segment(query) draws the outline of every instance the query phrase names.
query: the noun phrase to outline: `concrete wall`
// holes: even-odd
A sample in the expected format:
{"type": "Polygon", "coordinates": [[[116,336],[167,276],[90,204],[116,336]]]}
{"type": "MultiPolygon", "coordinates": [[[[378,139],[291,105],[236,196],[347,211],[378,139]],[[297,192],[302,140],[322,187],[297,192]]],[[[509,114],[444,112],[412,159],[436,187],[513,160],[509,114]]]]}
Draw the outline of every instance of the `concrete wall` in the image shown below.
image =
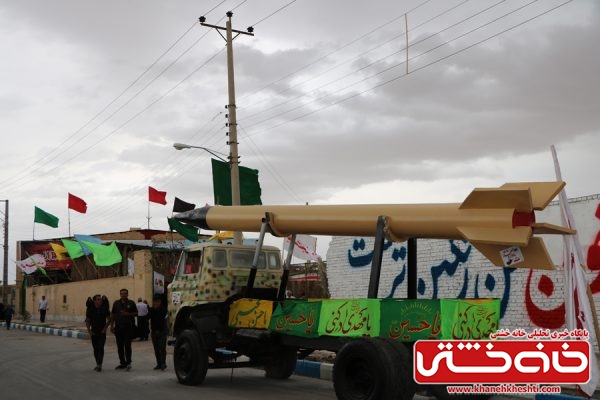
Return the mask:
{"type": "Polygon", "coordinates": [[[52,285],[33,286],[26,289],[26,310],[32,314],[34,319],[39,319],[38,304],[42,295],[46,296],[49,306],[47,313],[47,320],[58,320],[73,321],[85,319],[85,307],[86,299],[96,294],[106,295],[111,303],[119,298],[119,289],[126,288],[129,292],[129,298],[136,301],[139,296],[150,302],[153,293],[151,255],[150,250],[139,250],[134,253],[134,276],[129,276],[74,282],[52,285]]]}
{"type": "MultiPolygon", "coordinates": [[[[531,330],[537,327],[562,330],[565,326],[564,295],[565,280],[563,270],[547,271],[495,267],[467,242],[456,240],[418,240],[418,298],[499,298],[502,302],[501,328],[513,329],[520,328],[531,330]]],[[[334,237],[327,254],[329,287],[332,298],[353,298],[366,296],[368,286],[374,239],[365,237],[334,237]]],[[[588,276],[594,295],[596,306],[600,310],[600,195],[571,200],[571,205],[588,265],[592,271],[588,276]]],[[[380,284],[379,297],[405,298],[407,289],[406,274],[406,244],[386,242],[380,284]]],[[[562,266],[562,237],[550,238],[545,237],[546,243],[556,264],[562,266]]],[[[555,204],[537,215],[537,220],[560,224],[560,208],[555,204]]]]}

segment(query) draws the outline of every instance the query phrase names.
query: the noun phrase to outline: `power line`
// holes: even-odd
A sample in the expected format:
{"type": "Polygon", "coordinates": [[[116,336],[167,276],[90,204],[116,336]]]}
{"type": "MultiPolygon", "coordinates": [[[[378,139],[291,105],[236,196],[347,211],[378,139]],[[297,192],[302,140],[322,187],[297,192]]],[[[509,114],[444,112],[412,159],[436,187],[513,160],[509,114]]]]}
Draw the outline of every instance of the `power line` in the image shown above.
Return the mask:
{"type": "MultiPolygon", "coordinates": [[[[78,134],[101,115],[117,101],[144,76],[175,46],[196,26],[197,22],[194,22],[184,33],[179,36],[174,43],[169,46],[166,50],[162,52],[160,56],[153,62],[136,78],[122,91],[113,99],[89,120],[87,122],[61,142],[51,151],[35,162],[20,173],[0,182],[0,184],[4,184],[9,181],[14,181],[25,175],[30,174],[35,165],[40,163],[52,154],[60,150],[63,152],[62,146],[68,142],[72,138],[78,134]]],[[[56,156],[49,160],[50,161],[54,160],[56,156]]]]}
{"type": "MultiPolygon", "coordinates": [[[[259,125],[304,107],[310,104],[324,99],[356,85],[390,70],[405,64],[405,60],[369,76],[360,79],[331,93],[321,96],[277,114],[271,116],[247,126],[250,127],[259,125]]],[[[370,63],[360,68],[328,82],[311,91],[310,93],[315,93],[328,86],[378,63],[390,57],[406,50],[405,47],[370,63]]],[[[506,1],[502,0],[497,3],[452,25],[426,37],[410,45],[409,48],[439,34],[468,20],[506,1]]],[[[534,0],[529,3],[516,9],[474,29],[463,34],[451,40],[452,41],[459,39],[496,21],[520,10],[537,1],[534,0]]],[[[411,61],[438,48],[443,46],[449,42],[446,42],[409,59],[411,61]]],[[[275,108],[307,95],[308,94],[302,94],[270,108],[269,109],[275,108]]],[[[260,114],[260,112],[252,115],[253,116],[260,114]]]]}
{"type": "Polygon", "coordinates": [[[221,5],[227,1],[228,0],[222,0],[221,2],[216,5],[208,11],[205,13],[204,14],[205,16],[208,15],[217,8],[221,5]]]}
{"type": "Polygon", "coordinates": [[[244,0],[237,5],[233,7],[230,11],[234,11],[241,6],[247,2],[249,0],[244,0]]]}
{"type": "MultiPolygon", "coordinates": [[[[119,131],[146,111],[152,107],[181,85],[184,82],[196,73],[226,49],[222,49],[218,51],[206,61],[194,70],[178,83],[165,92],[116,128],[111,131],[92,144],[71,157],[63,161],[59,164],[45,171],[46,174],[52,172],[83,154],[119,131]]],[[[36,177],[32,177],[31,179],[21,182],[16,186],[13,187],[12,190],[19,188],[32,181],[36,177]]]]}
{"type": "Polygon", "coordinates": [[[342,46],[320,57],[292,72],[274,81],[273,81],[254,92],[246,95],[242,95],[238,101],[242,100],[249,96],[255,95],[272,86],[322,61],[326,59],[330,56],[348,47],[375,32],[403,17],[407,14],[415,10],[429,2],[431,0],[425,0],[414,8],[402,14],[397,16],[385,23],[376,27],[354,39],[342,46]]]}
{"type": "Polygon", "coordinates": [[[249,136],[244,128],[240,126],[240,127],[244,133],[244,137],[248,139],[253,147],[254,145],[255,153],[261,160],[270,173],[283,189],[287,191],[291,196],[301,203],[303,202],[297,194],[281,175],[268,159],[256,144],[253,139],[249,136]]]}
{"type": "Polygon", "coordinates": [[[293,0],[288,3],[264,17],[255,23],[250,26],[253,26],[254,27],[259,24],[286,8],[297,1],[298,0],[293,0]]]}
{"type": "MultiPolygon", "coordinates": [[[[283,94],[306,83],[319,78],[323,75],[336,69],[346,64],[356,60],[371,52],[376,50],[397,39],[406,35],[406,31],[390,38],[386,41],[358,55],[339,63],[332,67],[321,72],[318,76],[314,76],[292,85],[283,90],[276,92],[278,94],[283,94]]],[[[403,17],[404,13],[389,21],[373,29],[347,44],[319,58],[317,61],[321,61],[326,58],[351,44],[352,44],[378,30],[403,17]]],[[[426,20],[410,29],[409,32],[413,32],[419,28],[436,19],[448,13],[470,1],[471,0],[463,0],[462,2],[449,8],[426,20]]],[[[285,76],[255,92],[242,96],[242,98],[260,93],[264,89],[294,74],[317,63],[312,61],[311,63],[292,73],[285,76]]],[[[253,103],[242,109],[246,110],[255,108],[259,105],[269,100],[267,98],[253,103]]],[[[277,107],[288,102],[288,101],[270,107],[245,118],[248,118],[260,113],[277,107]]],[[[504,3],[505,0],[499,1],[504,3]]],[[[414,44],[422,42],[418,41],[414,44]]]]}
{"type": "MultiPolygon", "coordinates": [[[[249,136],[254,136],[303,118],[347,101],[368,92],[408,76],[407,74],[402,74],[366,89],[318,108],[305,113],[291,119],[248,135],[249,136]]],[[[460,53],[514,29],[574,1],[575,0],[568,0],[548,10],[526,20],[488,37],[433,61],[412,70],[409,74],[422,70],[430,66],[438,63],[460,53]]],[[[404,64],[404,61],[376,74],[345,87],[333,93],[334,94],[358,83],[404,64]]],[[[409,59],[410,61],[432,51],[431,49],[427,51],[409,59]]],[[[443,43],[445,45],[464,36],[464,34],[456,38],[443,43]]],[[[535,0],[525,5],[525,7],[537,1],[535,0]]],[[[487,25],[498,20],[498,18],[493,21],[484,25],[487,25]]],[[[434,48],[435,49],[441,47],[441,45],[434,48]]],[[[330,96],[328,95],[316,100],[330,96]]]]}
{"type": "MultiPolygon", "coordinates": [[[[125,103],[112,113],[99,124],[90,131],[66,148],[62,148],[68,141],[82,131],[108,109],[136,84],[195,27],[199,23],[196,21],[182,34],[153,62],[135,79],[119,94],[82,126],[70,135],[51,151],[35,162],[20,173],[0,182],[0,185],[10,181],[14,182],[24,176],[40,170],[43,166],[48,164],[80,142],[101,126],[127,105],[168,70],[195,46],[200,40],[206,36],[206,32],[146,85],[125,103]],[[34,166],[40,163],[59,150],[61,151],[53,157],[37,167],[34,166]]],[[[223,0],[209,10],[205,15],[209,14],[228,0],[223,0]]],[[[243,0],[236,8],[245,2],[243,0]]]]}

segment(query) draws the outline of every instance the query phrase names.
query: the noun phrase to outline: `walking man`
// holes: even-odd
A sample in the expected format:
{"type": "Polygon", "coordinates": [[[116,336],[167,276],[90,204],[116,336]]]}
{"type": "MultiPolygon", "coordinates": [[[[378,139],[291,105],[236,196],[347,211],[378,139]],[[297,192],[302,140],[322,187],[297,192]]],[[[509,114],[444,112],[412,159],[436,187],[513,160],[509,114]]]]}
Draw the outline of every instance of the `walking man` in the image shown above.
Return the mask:
{"type": "Polygon", "coordinates": [[[132,354],[131,345],[134,334],[135,324],[135,318],[137,315],[137,310],[136,305],[133,301],[128,299],[128,289],[120,289],[120,299],[114,302],[111,315],[111,331],[115,335],[120,363],[115,369],[131,370],[132,354]]]}
{"type": "Polygon", "coordinates": [[[48,302],[45,297],[44,294],[39,302],[38,308],[40,315],[40,322],[44,323],[45,322],[46,314],[48,307],[48,302]]]}
{"type": "Polygon", "coordinates": [[[107,305],[103,305],[102,296],[98,294],[93,296],[93,305],[87,308],[86,317],[86,326],[91,339],[96,363],[94,370],[100,372],[102,368],[104,353],[104,348],[106,340],[106,333],[107,329],[110,325],[110,312],[107,305]]]}
{"type": "Polygon", "coordinates": [[[157,364],[154,368],[156,370],[166,370],[166,347],[168,327],[167,324],[167,315],[168,317],[167,309],[163,304],[162,295],[156,293],[153,298],[152,306],[149,311],[151,330],[151,336],[157,364]]]}
{"type": "Polygon", "coordinates": [[[148,304],[142,301],[141,296],[136,304],[137,310],[137,319],[138,323],[137,325],[140,341],[148,340],[149,331],[148,324],[148,317],[149,309],[148,304]]]}
{"type": "Polygon", "coordinates": [[[7,330],[10,330],[12,318],[14,313],[14,309],[12,305],[9,304],[5,310],[4,311],[4,316],[7,330]]]}

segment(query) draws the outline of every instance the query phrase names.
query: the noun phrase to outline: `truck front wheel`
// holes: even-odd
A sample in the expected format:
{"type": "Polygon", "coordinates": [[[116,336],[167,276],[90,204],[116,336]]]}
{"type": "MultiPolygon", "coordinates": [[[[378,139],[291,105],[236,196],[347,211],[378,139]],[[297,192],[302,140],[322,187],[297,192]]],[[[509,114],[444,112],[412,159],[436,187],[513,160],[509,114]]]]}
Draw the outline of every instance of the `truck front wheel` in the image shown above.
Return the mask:
{"type": "Polygon", "coordinates": [[[273,379],[287,379],[294,373],[297,359],[297,349],[292,347],[284,347],[275,354],[266,362],[264,367],[265,371],[265,377],[273,379]]]}
{"type": "Polygon", "coordinates": [[[203,347],[200,339],[200,335],[195,330],[189,329],[185,329],[177,338],[174,351],[174,366],[177,378],[180,383],[186,385],[198,385],[205,379],[208,368],[208,353],[203,347]]]}

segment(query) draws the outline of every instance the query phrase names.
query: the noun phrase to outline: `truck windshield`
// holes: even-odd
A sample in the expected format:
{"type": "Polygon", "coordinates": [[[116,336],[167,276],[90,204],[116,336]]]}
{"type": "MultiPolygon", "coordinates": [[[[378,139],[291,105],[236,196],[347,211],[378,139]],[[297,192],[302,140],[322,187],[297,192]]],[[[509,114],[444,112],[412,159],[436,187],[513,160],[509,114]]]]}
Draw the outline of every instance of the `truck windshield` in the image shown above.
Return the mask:
{"type": "MultiPolygon", "coordinates": [[[[254,256],[254,251],[248,250],[233,250],[233,249],[229,251],[231,264],[231,268],[251,268],[254,256]]],[[[259,255],[258,269],[264,269],[266,266],[265,252],[261,252],[260,257],[259,255]]]]}

